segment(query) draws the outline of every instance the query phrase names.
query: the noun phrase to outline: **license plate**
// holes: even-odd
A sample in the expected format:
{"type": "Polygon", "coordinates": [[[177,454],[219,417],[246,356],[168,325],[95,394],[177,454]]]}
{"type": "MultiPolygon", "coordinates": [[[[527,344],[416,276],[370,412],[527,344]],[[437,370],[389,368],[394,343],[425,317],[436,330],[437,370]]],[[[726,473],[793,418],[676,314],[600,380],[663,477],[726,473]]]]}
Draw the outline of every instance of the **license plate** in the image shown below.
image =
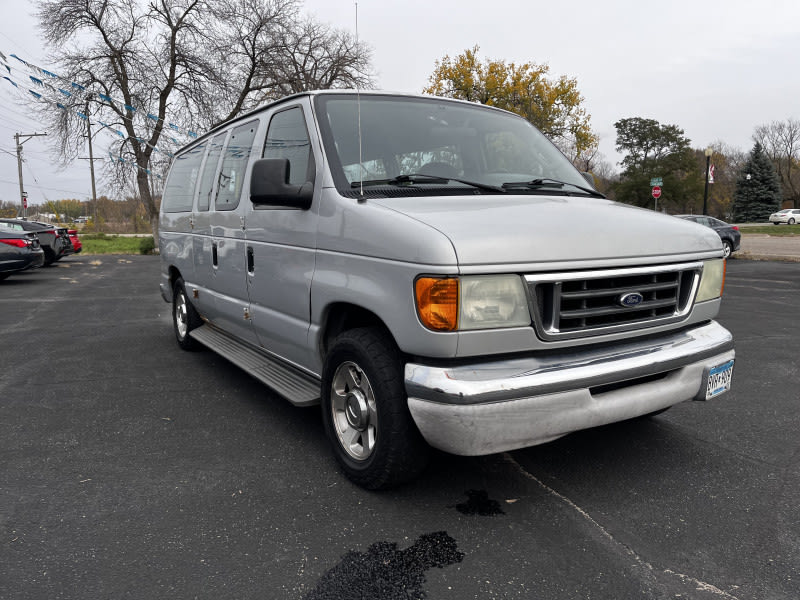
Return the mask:
{"type": "Polygon", "coordinates": [[[734,361],[733,359],[723,364],[711,368],[708,375],[706,393],[706,400],[713,398],[729,390],[731,384],[734,361]]]}

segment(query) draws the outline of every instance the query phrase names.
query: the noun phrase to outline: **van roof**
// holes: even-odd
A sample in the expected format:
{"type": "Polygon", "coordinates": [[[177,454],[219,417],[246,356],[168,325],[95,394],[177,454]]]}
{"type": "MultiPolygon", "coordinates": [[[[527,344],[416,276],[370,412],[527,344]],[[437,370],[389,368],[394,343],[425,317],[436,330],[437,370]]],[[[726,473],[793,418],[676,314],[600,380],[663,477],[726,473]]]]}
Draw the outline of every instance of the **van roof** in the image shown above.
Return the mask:
{"type": "MultiPolygon", "coordinates": [[[[311,97],[315,96],[328,95],[394,96],[416,98],[435,98],[443,101],[463,103],[474,105],[474,102],[463,100],[410,92],[401,92],[385,90],[328,89],[299,92],[275,100],[263,103],[248,111],[217,125],[179,149],[174,154],[181,154],[198,143],[232,124],[250,117],[264,110],[296,99],[305,96],[311,97]]],[[[495,107],[483,105],[495,110],[502,110],[495,107]]]]}

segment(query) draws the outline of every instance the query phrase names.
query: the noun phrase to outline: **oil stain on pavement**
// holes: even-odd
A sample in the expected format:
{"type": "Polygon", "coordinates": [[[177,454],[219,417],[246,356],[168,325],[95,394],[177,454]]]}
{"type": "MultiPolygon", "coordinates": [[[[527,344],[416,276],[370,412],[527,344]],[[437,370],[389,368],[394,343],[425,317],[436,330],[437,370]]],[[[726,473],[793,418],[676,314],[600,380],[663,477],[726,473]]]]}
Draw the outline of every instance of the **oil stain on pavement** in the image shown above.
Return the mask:
{"type": "Polygon", "coordinates": [[[490,499],[487,492],[483,490],[468,490],[466,493],[468,499],[466,503],[457,504],[456,509],[463,514],[468,515],[491,516],[505,514],[501,508],[499,503],[495,500],[490,499]]]}
{"type": "Polygon", "coordinates": [[[421,535],[411,547],[400,551],[394,542],[378,542],[369,547],[366,552],[351,551],[344,556],[339,564],[323,575],[315,589],[305,596],[303,600],[361,600],[367,598],[379,598],[383,600],[421,600],[427,597],[423,588],[426,571],[434,567],[442,568],[462,561],[464,554],[458,550],[456,541],[444,531],[421,535]]]}

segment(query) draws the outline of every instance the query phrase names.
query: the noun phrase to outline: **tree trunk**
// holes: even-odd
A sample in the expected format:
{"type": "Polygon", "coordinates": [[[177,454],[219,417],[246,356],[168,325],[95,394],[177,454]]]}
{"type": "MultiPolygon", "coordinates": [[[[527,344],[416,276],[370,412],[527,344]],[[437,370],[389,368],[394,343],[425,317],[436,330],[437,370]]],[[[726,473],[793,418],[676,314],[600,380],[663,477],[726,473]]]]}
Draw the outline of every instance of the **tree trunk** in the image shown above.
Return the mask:
{"type": "Polygon", "coordinates": [[[159,240],[158,233],[159,217],[158,210],[153,199],[150,188],[148,176],[144,169],[140,168],[137,174],[137,185],[141,200],[146,208],[154,238],[155,252],[159,253],[159,248],[158,244],[159,240]]]}

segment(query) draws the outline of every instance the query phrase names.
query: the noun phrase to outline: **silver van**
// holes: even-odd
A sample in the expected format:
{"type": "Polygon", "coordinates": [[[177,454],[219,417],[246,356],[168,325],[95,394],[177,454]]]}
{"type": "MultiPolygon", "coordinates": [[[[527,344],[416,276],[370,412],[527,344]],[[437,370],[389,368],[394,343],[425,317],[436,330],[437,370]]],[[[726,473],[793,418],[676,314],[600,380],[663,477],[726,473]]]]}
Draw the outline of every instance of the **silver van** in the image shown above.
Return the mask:
{"type": "Polygon", "coordinates": [[[517,115],[485,106],[440,98],[370,92],[329,91],[298,94],[260,108],[214,129],[177,153],[166,183],[160,214],[161,294],[171,304],[176,338],[180,348],[210,347],[298,406],[321,403],[324,426],[339,464],[352,481],[375,490],[410,480],[423,470],[431,446],[458,455],[485,455],[540,444],[581,429],[657,413],[681,401],[714,399],[730,388],[734,359],[733,336],[716,321],[726,272],[721,241],[713,229],[606,200],[538,130],[517,115]]]}

